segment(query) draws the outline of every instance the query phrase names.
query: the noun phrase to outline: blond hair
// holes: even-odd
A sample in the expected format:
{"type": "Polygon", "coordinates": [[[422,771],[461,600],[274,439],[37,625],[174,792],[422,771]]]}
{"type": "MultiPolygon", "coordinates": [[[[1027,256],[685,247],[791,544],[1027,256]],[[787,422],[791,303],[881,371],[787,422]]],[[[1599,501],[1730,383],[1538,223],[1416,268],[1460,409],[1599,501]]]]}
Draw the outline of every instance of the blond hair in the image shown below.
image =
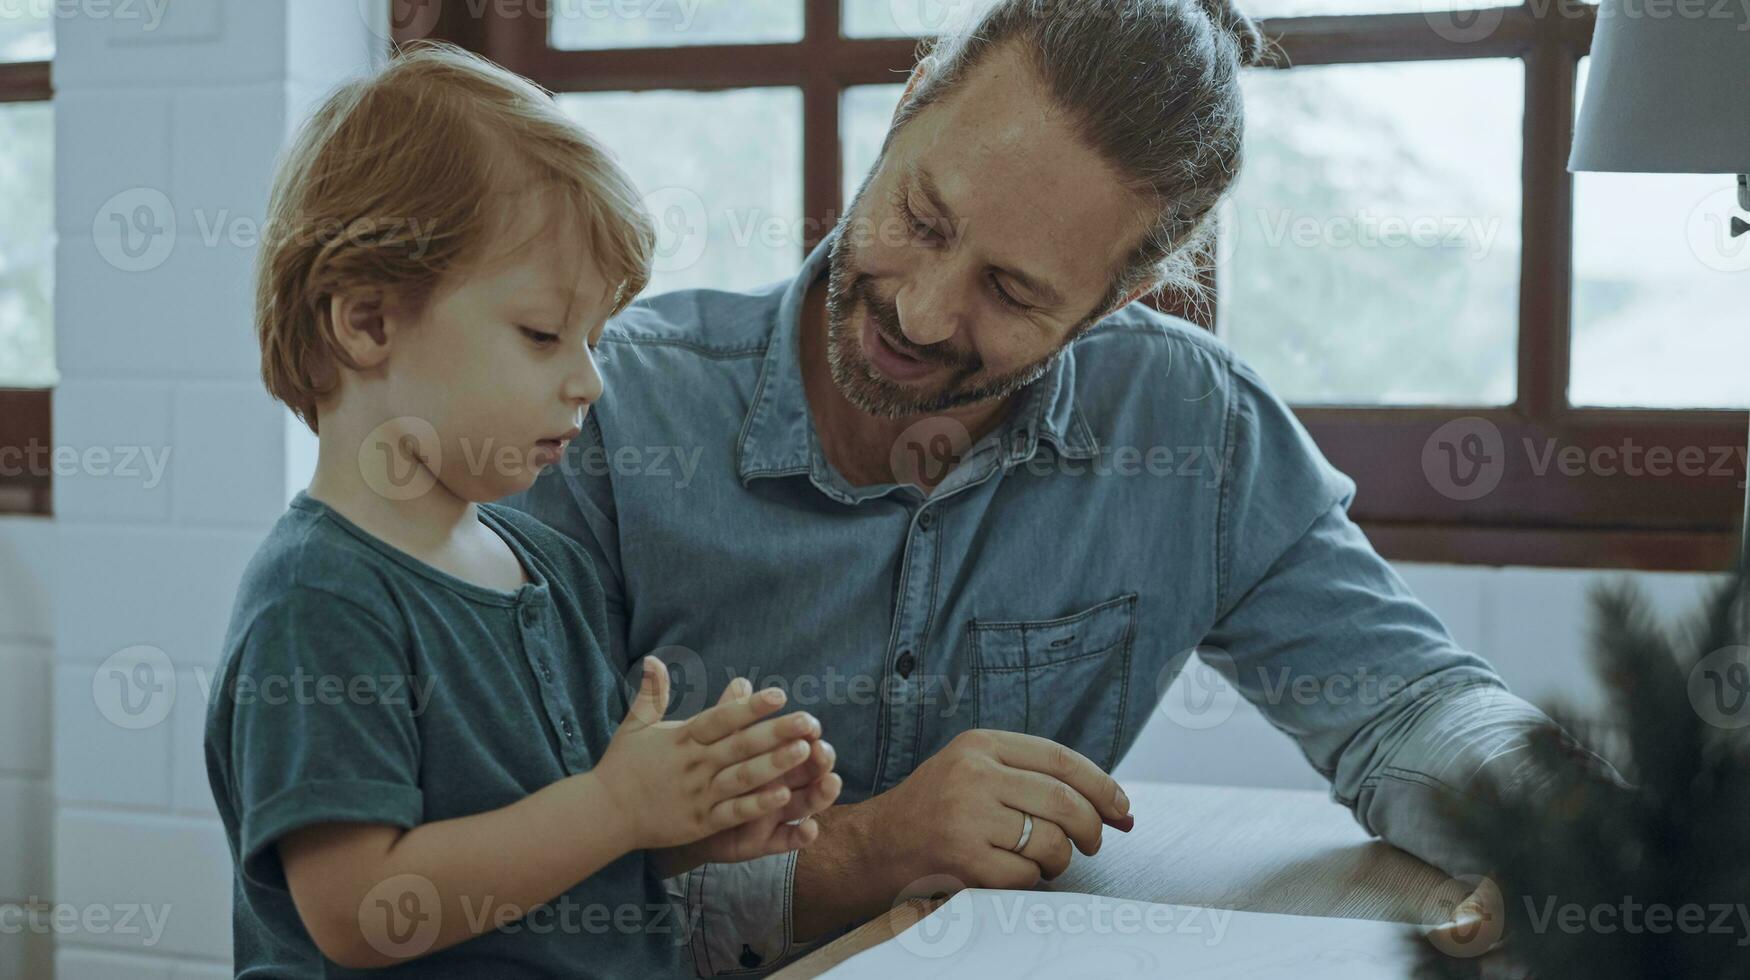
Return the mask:
{"type": "Polygon", "coordinates": [[[621,312],[648,284],[656,232],[634,185],[607,150],[561,111],[549,93],[527,80],[450,44],[418,42],[373,75],[343,85],[317,110],[282,157],[273,185],[257,271],[255,316],[265,387],[313,431],[318,432],[317,403],[339,384],[338,365],[359,368],[338,344],[329,321],[330,297],[351,289],[374,286],[417,316],[447,275],[481,260],[504,223],[511,198],[537,190],[554,194],[565,204],[547,219],[574,218],[605,280],[617,285],[613,313],[621,312]]]}

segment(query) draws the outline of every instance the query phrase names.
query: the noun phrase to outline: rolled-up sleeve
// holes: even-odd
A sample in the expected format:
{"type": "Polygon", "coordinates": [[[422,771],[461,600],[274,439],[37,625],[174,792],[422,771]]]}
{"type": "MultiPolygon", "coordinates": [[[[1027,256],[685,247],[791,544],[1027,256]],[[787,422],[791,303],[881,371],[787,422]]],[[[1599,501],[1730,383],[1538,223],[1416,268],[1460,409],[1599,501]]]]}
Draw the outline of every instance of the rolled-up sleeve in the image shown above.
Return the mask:
{"type": "Polygon", "coordinates": [[[684,905],[692,929],[691,944],[698,976],[760,976],[834,938],[830,935],[803,943],[794,941],[792,929],[792,904],[796,851],[735,864],[709,864],[667,881],[671,896],[684,905]]]}
{"type": "MultiPolygon", "coordinates": [[[[1509,691],[1488,661],[1459,647],[1436,615],[1421,603],[1347,515],[1354,484],[1328,464],[1288,409],[1241,367],[1229,427],[1231,443],[1223,490],[1219,568],[1220,618],[1206,640],[1207,660],[1276,727],[1294,739],[1311,764],[1331,782],[1333,799],[1348,807],[1366,830],[1452,874],[1488,873],[1444,833],[1443,794],[1474,795],[1483,780],[1498,786],[1522,786],[1537,773],[1529,763],[1528,735],[1549,717],[1509,691]]],[[[1598,770],[1615,776],[1607,762],[1589,757],[1598,770]]]]}

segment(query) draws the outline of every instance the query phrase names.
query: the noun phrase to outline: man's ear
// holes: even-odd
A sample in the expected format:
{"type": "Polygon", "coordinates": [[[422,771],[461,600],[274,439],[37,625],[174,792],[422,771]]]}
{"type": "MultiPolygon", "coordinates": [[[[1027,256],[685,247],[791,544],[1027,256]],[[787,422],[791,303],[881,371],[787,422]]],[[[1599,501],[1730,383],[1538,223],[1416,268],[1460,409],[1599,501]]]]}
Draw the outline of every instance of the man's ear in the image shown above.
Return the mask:
{"type": "Polygon", "coordinates": [[[377,367],[388,357],[391,339],[395,331],[388,300],[381,290],[367,289],[334,294],[329,300],[330,325],[335,341],[357,366],[364,369],[377,367]]]}

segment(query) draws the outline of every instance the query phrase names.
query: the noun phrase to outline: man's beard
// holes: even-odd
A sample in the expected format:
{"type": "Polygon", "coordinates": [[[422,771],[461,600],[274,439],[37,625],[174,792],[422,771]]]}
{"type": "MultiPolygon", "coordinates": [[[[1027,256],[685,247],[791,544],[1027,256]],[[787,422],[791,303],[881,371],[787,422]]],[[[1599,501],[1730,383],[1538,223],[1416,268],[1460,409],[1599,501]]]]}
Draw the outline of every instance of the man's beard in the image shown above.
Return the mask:
{"type": "Polygon", "coordinates": [[[962,353],[943,346],[921,347],[904,338],[897,307],[876,295],[871,278],[857,273],[855,247],[850,241],[850,221],[848,217],[830,249],[827,299],[827,360],[835,386],[856,408],[872,416],[891,419],[940,414],[956,408],[1009,397],[1046,374],[1067,345],[1061,346],[1041,361],[1001,377],[980,379],[985,364],[976,353],[962,353]],[[892,347],[919,360],[953,370],[948,380],[935,391],[919,391],[897,384],[879,373],[862,349],[858,307],[868,311],[876,327],[892,347]]]}

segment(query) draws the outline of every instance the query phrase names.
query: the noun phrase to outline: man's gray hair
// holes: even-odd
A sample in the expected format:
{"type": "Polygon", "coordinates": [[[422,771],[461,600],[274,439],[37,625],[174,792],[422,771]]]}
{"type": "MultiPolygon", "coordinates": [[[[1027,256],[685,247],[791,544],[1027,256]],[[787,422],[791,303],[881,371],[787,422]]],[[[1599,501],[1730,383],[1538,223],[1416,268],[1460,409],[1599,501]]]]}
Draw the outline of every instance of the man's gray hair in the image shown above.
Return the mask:
{"type": "Polygon", "coordinates": [[[986,57],[1015,43],[1022,44],[1047,91],[1091,148],[1114,166],[1129,188],[1154,209],[1154,217],[1093,315],[1103,316],[1135,290],[1149,285],[1203,298],[1196,262],[1215,234],[1213,216],[1240,170],[1244,126],[1239,69],[1264,62],[1269,46],[1252,21],[1226,0],[1000,0],[980,17],[927,43],[920,55],[921,79],[896,115],[887,142],[919,111],[946,98],[986,57]]]}

